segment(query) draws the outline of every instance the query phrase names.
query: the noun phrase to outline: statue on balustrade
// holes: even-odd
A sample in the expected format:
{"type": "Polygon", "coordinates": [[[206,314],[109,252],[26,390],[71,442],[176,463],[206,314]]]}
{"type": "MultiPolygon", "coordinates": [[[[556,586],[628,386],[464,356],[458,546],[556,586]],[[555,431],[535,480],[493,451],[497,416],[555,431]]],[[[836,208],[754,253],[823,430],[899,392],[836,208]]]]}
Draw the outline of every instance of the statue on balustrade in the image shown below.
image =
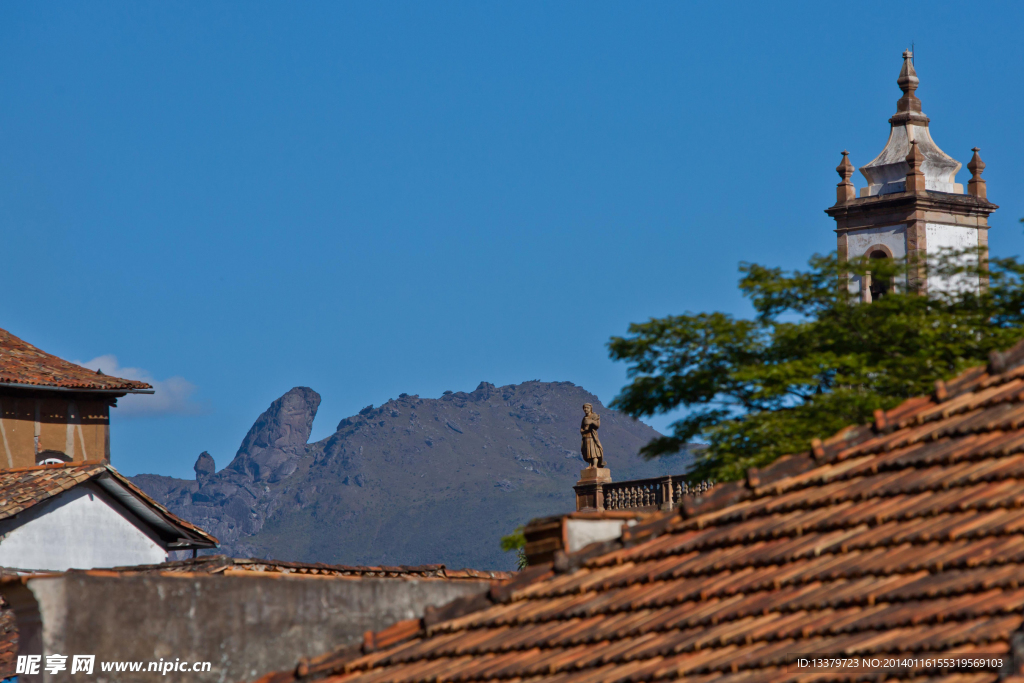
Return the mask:
{"type": "Polygon", "coordinates": [[[605,468],[605,464],[602,445],[598,437],[598,430],[600,426],[600,416],[593,412],[592,404],[587,403],[583,405],[584,415],[581,425],[580,432],[582,437],[581,454],[590,467],[605,468]]]}

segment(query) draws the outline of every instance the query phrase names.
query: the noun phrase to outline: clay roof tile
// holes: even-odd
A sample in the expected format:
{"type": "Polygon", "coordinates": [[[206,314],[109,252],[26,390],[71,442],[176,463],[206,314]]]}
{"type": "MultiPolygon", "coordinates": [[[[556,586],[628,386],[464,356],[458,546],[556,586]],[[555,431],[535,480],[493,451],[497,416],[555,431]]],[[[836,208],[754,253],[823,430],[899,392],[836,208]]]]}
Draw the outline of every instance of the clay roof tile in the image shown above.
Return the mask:
{"type": "Polygon", "coordinates": [[[0,385],[9,385],[33,388],[91,391],[100,391],[112,393],[152,393],[153,388],[149,383],[101,374],[42,351],[5,330],[0,329],[0,385]]]}

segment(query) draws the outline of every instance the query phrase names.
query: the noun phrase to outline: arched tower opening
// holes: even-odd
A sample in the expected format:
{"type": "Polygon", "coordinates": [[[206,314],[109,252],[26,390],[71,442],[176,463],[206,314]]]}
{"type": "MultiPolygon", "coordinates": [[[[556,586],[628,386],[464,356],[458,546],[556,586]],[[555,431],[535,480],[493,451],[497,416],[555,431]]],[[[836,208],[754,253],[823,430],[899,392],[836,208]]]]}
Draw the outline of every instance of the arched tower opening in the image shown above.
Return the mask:
{"type": "MultiPolygon", "coordinates": [[[[876,301],[890,292],[892,288],[892,283],[889,278],[883,277],[872,277],[870,287],[871,300],[876,301]]],[[[876,249],[870,252],[869,257],[872,261],[879,260],[889,259],[891,255],[880,249],[876,249]]]]}

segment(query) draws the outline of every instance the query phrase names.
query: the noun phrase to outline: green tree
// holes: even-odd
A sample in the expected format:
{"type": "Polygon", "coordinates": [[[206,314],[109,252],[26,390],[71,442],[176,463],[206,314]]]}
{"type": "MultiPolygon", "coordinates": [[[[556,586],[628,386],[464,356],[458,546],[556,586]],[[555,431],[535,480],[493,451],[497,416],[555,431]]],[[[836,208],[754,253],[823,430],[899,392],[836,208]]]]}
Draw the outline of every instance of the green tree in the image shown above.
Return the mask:
{"type": "Polygon", "coordinates": [[[609,343],[611,358],[627,363],[630,380],[611,405],[637,418],[685,408],[685,416],[672,424],[672,433],[648,443],[641,452],[648,458],[674,452],[697,439],[709,444],[699,455],[693,475],[721,481],[739,479],[749,466],[762,467],[784,454],[807,450],[812,439],[828,437],[847,425],[869,421],[875,409],[888,409],[913,396],[932,392],[936,380],[949,378],[969,366],[985,362],[990,351],[1005,349],[1024,336],[1024,266],[1014,258],[992,259],[985,264],[965,253],[946,252],[928,262],[926,271],[955,283],[967,273],[989,278],[989,286],[981,291],[933,291],[923,297],[912,285],[887,294],[867,305],[836,283],[870,271],[875,282],[907,282],[907,273],[922,275],[925,264],[861,259],[840,263],[835,255],[811,257],[808,270],[790,272],[749,263],[740,264],[740,289],[753,305],[755,317],[741,320],[724,313],[689,313],[632,324],[625,337],[613,337],[609,343]]]}
{"type": "Polygon", "coordinates": [[[526,541],[523,526],[518,526],[511,534],[504,536],[500,539],[501,549],[506,552],[515,552],[517,560],[517,568],[520,570],[524,569],[527,565],[525,550],[526,541]]]}

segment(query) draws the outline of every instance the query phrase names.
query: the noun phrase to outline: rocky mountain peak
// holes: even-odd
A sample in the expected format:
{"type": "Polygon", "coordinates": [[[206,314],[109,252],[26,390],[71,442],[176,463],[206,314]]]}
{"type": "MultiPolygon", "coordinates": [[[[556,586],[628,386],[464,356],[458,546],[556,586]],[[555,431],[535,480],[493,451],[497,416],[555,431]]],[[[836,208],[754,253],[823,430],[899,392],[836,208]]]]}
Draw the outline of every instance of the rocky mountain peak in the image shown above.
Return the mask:
{"type": "Polygon", "coordinates": [[[295,387],[273,402],[267,410],[261,414],[244,438],[240,447],[228,468],[249,477],[253,482],[274,482],[282,480],[295,470],[297,461],[304,454],[321,398],[317,392],[307,387],[295,387]]]}
{"type": "Polygon", "coordinates": [[[194,466],[194,470],[196,474],[196,480],[200,486],[206,483],[209,479],[216,471],[215,462],[212,456],[208,452],[203,451],[198,458],[194,466]]]}

